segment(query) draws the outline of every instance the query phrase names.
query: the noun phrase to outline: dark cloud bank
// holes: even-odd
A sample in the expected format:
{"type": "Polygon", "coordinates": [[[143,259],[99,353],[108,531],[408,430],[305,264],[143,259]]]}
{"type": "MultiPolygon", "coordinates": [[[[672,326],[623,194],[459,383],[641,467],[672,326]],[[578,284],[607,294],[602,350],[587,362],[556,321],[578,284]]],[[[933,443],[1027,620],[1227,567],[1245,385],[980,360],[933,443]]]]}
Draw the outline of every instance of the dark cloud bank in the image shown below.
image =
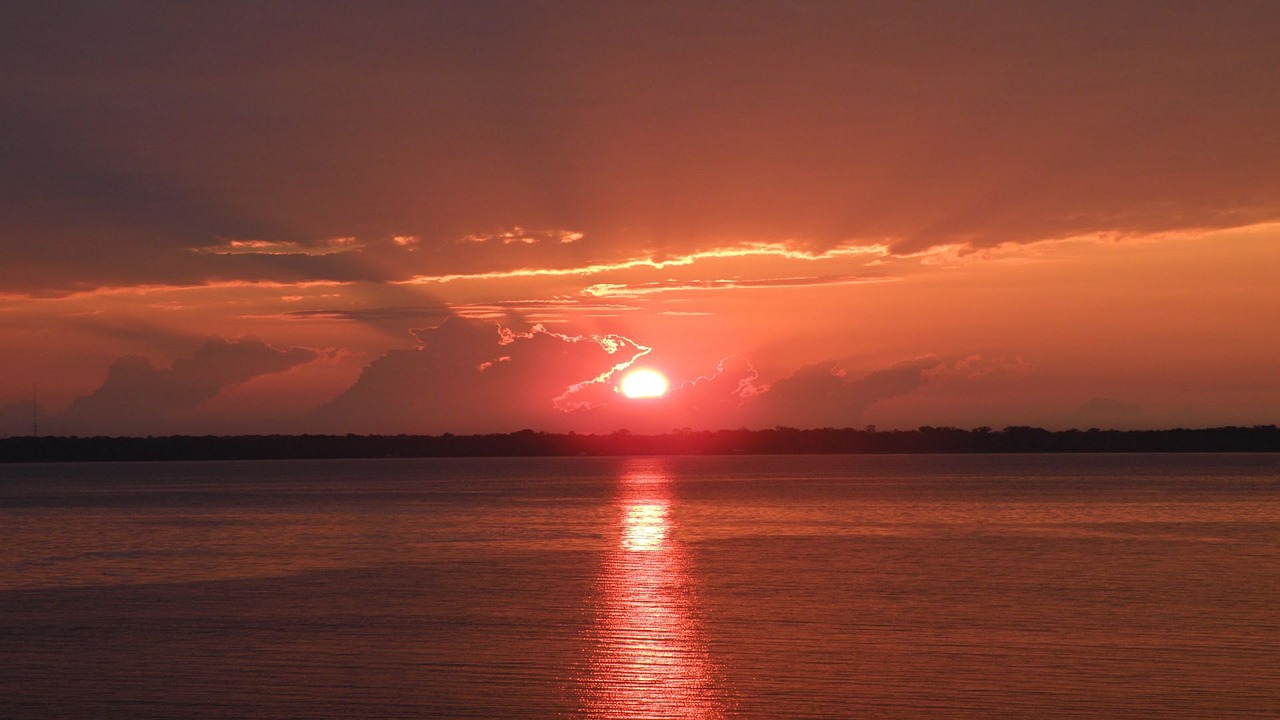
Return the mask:
{"type": "Polygon", "coordinates": [[[550,332],[538,326],[525,333],[514,333],[491,322],[466,320],[454,317],[434,328],[415,331],[422,344],[419,348],[389,351],[366,368],[355,385],[316,412],[315,419],[327,431],[350,429],[360,432],[481,432],[529,427],[547,428],[561,425],[565,411],[597,401],[601,393],[613,393],[608,382],[590,382],[648,351],[632,341],[615,335],[596,338],[568,336],[550,332]]]}
{"type": "MultiPolygon", "coordinates": [[[[628,400],[614,390],[626,366],[642,363],[650,349],[622,336],[576,336],[552,332],[538,326],[520,333],[491,322],[451,317],[437,327],[417,330],[420,347],[391,350],[369,364],[355,383],[306,417],[273,416],[271,408],[263,408],[260,426],[278,426],[280,432],[424,434],[505,432],[526,428],[553,431],[607,432],[624,427],[638,432],[663,432],[687,426],[695,429],[848,426],[859,425],[866,410],[879,401],[911,393],[930,382],[971,370],[979,358],[950,363],[934,357],[916,359],[858,377],[849,377],[833,362],[808,365],[766,387],[745,357],[728,357],[708,375],[676,384],[662,400],[628,400]]],[[[253,378],[285,371],[318,358],[318,352],[303,348],[276,349],[256,339],[227,340],[212,338],[190,357],[180,358],[166,369],[138,356],[123,357],[111,366],[101,387],[43,421],[47,432],[65,434],[143,435],[200,432],[199,408],[223,392],[253,378]]],[[[16,403],[3,408],[6,427],[15,435],[30,426],[30,403],[16,403]]]]}
{"type": "Polygon", "coordinates": [[[680,252],[728,238],[831,244],[852,238],[889,239],[900,253],[956,241],[981,246],[1095,232],[1135,233],[1234,226],[1280,218],[1280,82],[1280,16],[1273,2],[704,2],[143,3],[7,2],[0,9],[7,40],[0,45],[0,285],[8,292],[55,293],[109,284],[202,282],[208,280],[392,279],[415,273],[465,272],[540,262],[570,264],[656,252],[680,252]],[[366,249],[330,255],[223,255],[191,252],[233,238],[312,244],[356,236],[366,249]],[[520,248],[456,240],[518,226],[585,233],[581,242],[520,248]],[[422,238],[413,248],[388,242],[396,235],[422,238]]]}
{"type": "Polygon", "coordinates": [[[169,368],[157,368],[148,359],[138,356],[123,357],[112,365],[102,386],[92,393],[78,398],[48,422],[52,432],[118,435],[141,434],[165,434],[173,431],[168,421],[175,413],[196,408],[226,389],[261,375],[281,372],[315,359],[318,353],[304,348],[276,349],[257,339],[226,340],[212,337],[191,357],[175,360],[169,368]]]}
{"type": "MultiPolygon", "coordinates": [[[[748,361],[740,355],[727,358],[708,375],[675,385],[664,398],[654,401],[625,399],[614,390],[629,364],[643,365],[648,349],[620,336],[570,336],[536,327],[528,333],[514,333],[491,322],[451,318],[437,328],[418,331],[421,348],[391,351],[368,366],[354,386],[315,413],[320,429],[329,432],[478,433],[532,428],[542,430],[611,431],[620,427],[643,432],[662,432],[681,427],[704,429],[789,425],[806,427],[847,426],[859,423],[867,409],[879,401],[909,393],[958,366],[934,357],[912,360],[859,377],[849,377],[833,362],[808,365],[766,387],[748,361]]],[[[967,366],[982,361],[967,357],[967,366]]]]}

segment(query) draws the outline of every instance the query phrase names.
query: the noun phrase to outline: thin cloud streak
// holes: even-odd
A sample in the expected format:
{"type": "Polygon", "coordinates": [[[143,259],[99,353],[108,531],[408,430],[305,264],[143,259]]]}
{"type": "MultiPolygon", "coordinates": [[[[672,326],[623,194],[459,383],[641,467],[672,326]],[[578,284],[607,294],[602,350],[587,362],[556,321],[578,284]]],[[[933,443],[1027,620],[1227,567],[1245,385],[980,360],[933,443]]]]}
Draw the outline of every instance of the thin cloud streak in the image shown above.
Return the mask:
{"type": "MultiPolygon", "coordinates": [[[[1273,233],[1280,227],[1280,222],[1262,222],[1226,229],[1203,229],[1147,233],[1104,231],[1026,242],[1008,242],[988,247],[963,243],[941,245],[909,252],[892,252],[887,245],[845,246],[818,252],[793,249],[785,243],[757,243],[674,256],[664,260],[647,257],[602,262],[576,267],[544,268],[528,267],[487,272],[420,275],[405,267],[398,279],[394,270],[367,277],[356,271],[351,279],[305,278],[294,280],[254,279],[226,279],[234,271],[220,272],[221,277],[199,282],[179,283],[96,284],[92,287],[70,288],[40,292],[0,292],[0,301],[53,300],[116,296],[142,296],[159,293],[236,289],[300,289],[349,286],[362,282],[400,286],[443,284],[466,280],[501,280],[521,278],[585,277],[617,271],[692,267],[705,260],[745,258],[773,258],[803,262],[816,262],[864,256],[873,257],[863,267],[884,268],[896,260],[908,260],[931,267],[988,262],[1010,262],[1039,258],[1047,248],[1075,244],[1113,245],[1119,243],[1175,242],[1238,233],[1273,233]]],[[[252,248],[237,252],[214,252],[223,246],[189,249],[186,254],[194,257],[262,259],[297,257],[334,258],[371,256],[376,247],[357,240],[354,246],[302,253],[287,252],[288,247],[304,247],[291,241],[235,241],[261,243],[265,252],[254,252],[252,248]]],[[[398,236],[387,241],[393,251],[403,253],[416,251],[418,239],[398,236]]],[[[876,280],[869,276],[851,276],[856,283],[876,280]]],[[[601,283],[587,288],[613,289],[613,284],[601,283]]],[[[892,279],[887,274],[879,280],[892,279]]]]}
{"type": "Polygon", "coordinates": [[[433,320],[437,322],[453,314],[446,307],[422,306],[420,307],[391,307],[348,309],[324,309],[291,311],[286,313],[245,316],[263,319],[304,320],[321,320],[367,322],[406,320],[433,320]]]}
{"type": "Polygon", "coordinates": [[[893,281],[898,278],[867,274],[860,275],[772,278],[749,280],[734,279],[657,282],[634,284],[611,284],[605,283],[588,286],[582,290],[582,294],[594,297],[635,297],[665,293],[744,289],[762,289],[819,286],[828,285],[845,285],[893,281]]]}
{"type": "Polygon", "coordinates": [[[448,304],[448,310],[460,317],[475,319],[501,319],[516,315],[529,319],[541,317],[561,319],[564,314],[633,312],[641,308],[613,303],[598,303],[586,302],[576,299],[562,299],[564,300],[500,301],[488,303],[448,304]]]}
{"type": "Polygon", "coordinates": [[[590,275],[641,268],[660,269],[691,266],[701,260],[758,257],[811,261],[868,255],[881,256],[888,254],[888,246],[881,244],[862,246],[842,246],[819,252],[792,249],[783,243],[750,243],[743,246],[723,248],[680,255],[664,260],[647,257],[568,268],[520,268],[511,270],[435,275],[419,275],[395,284],[415,284],[448,283],[461,280],[482,280],[539,277],[554,277],[590,275]]]}
{"type": "Polygon", "coordinates": [[[488,234],[478,233],[467,235],[458,242],[465,243],[474,243],[499,242],[504,245],[520,244],[531,245],[546,242],[554,242],[560,244],[570,244],[578,241],[585,237],[584,233],[577,231],[564,229],[556,230],[528,230],[518,225],[510,229],[488,234]]]}
{"type": "Polygon", "coordinates": [[[227,240],[220,245],[191,248],[191,252],[198,254],[213,255],[302,255],[319,256],[353,252],[363,250],[365,246],[357,241],[356,237],[336,237],[312,244],[305,244],[293,241],[279,241],[255,239],[235,239],[227,240]]]}
{"type": "Polygon", "coordinates": [[[50,296],[35,296],[27,294],[0,293],[0,300],[10,301],[47,300],[53,301],[116,296],[142,296],[173,292],[193,292],[244,289],[304,289],[318,287],[336,287],[353,285],[356,281],[318,280],[309,280],[293,282],[278,281],[225,280],[227,281],[212,281],[194,284],[148,284],[109,286],[73,291],[50,296]]]}

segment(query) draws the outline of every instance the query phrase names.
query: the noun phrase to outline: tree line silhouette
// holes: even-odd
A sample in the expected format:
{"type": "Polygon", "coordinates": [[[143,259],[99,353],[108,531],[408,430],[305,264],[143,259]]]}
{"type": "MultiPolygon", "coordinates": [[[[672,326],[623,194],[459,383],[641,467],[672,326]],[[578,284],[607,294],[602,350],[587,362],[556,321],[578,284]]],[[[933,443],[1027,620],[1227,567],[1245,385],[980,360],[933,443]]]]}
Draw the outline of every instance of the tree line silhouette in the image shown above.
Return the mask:
{"type": "Polygon", "coordinates": [[[666,434],[644,435],[622,430],[607,434],[549,433],[530,430],[485,435],[283,435],[106,437],[13,437],[0,440],[0,462],[39,462],[449,457],[781,454],[1017,453],[1220,452],[1280,452],[1280,428],[1274,425],[1196,429],[1051,431],[1035,427],[1013,426],[998,430],[924,426],[914,430],[887,430],[842,428],[802,429],[787,427],[709,431],[679,429],[666,434]]]}

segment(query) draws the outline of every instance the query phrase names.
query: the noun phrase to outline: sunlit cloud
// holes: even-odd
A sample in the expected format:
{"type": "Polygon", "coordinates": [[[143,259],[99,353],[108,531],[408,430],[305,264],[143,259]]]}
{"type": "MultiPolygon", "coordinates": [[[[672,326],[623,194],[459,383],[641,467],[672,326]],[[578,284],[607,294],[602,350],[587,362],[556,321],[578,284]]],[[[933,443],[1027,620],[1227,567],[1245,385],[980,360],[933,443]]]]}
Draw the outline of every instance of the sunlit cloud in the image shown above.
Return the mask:
{"type": "Polygon", "coordinates": [[[319,256],[358,251],[364,248],[363,244],[359,243],[355,237],[336,237],[309,244],[305,244],[294,241],[280,241],[249,239],[229,239],[217,245],[191,248],[192,253],[211,255],[300,255],[319,256]]]}
{"type": "Polygon", "coordinates": [[[652,350],[618,334],[559,333],[538,324],[523,332],[492,322],[450,317],[438,326],[413,330],[421,345],[413,349],[391,349],[366,367],[356,383],[317,411],[316,421],[339,428],[358,428],[364,431],[487,431],[563,425],[571,412],[614,400],[611,377],[652,350]]]}
{"type": "Polygon", "coordinates": [[[300,320],[323,320],[371,322],[394,320],[415,320],[423,323],[430,320],[439,321],[451,314],[448,310],[435,306],[423,306],[419,307],[390,307],[368,308],[300,310],[277,314],[259,315],[253,317],[300,320]]]}
{"type": "MultiPolygon", "coordinates": [[[[1056,248],[1109,246],[1123,243],[1128,244],[1182,242],[1208,237],[1222,237],[1225,242],[1227,234],[1240,234],[1273,233],[1280,229],[1280,223],[1263,222],[1223,228],[1205,226],[1155,232],[1115,230],[1103,230],[1030,240],[1002,242],[994,245],[985,245],[975,242],[958,242],[934,245],[917,251],[894,253],[894,257],[914,260],[923,266],[946,267],[964,264],[1000,262],[1009,263],[1047,260],[1056,248]]],[[[870,267],[887,264],[886,259],[878,259],[866,264],[870,267]]]]}
{"type": "Polygon", "coordinates": [[[547,230],[528,230],[519,226],[515,226],[509,229],[490,233],[471,234],[465,236],[459,241],[465,243],[500,243],[506,245],[522,244],[531,245],[546,242],[552,242],[562,244],[569,244],[582,239],[585,235],[581,232],[563,229],[547,230]]]}
{"type": "Polygon", "coordinates": [[[893,279],[877,275],[842,275],[807,277],[768,278],[751,280],[731,279],[651,282],[634,284],[617,284],[603,283],[582,288],[582,294],[594,297],[635,297],[663,293],[739,289],[754,289],[800,287],[824,285],[844,285],[873,282],[883,282],[893,279]]]}
{"type": "Polygon", "coordinates": [[[818,252],[794,248],[784,243],[757,242],[736,246],[696,252],[659,259],[651,256],[567,268],[529,268],[473,273],[460,273],[436,275],[417,275],[400,283],[409,284],[447,283],[462,280],[488,280],[514,278],[582,276],[640,268],[660,269],[691,266],[700,261],[716,259],[762,257],[806,261],[816,261],[847,257],[869,256],[873,257],[887,255],[890,251],[885,244],[861,245],[844,245],[818,252]]]}
{"type": "Polygon", "coordinates": [[[502,356],[493,360],[481,362],[482,363],[477,364],[476,369],[481,372],[487,370],[495,365],[495,364],[503,362],[511,362],[511,356],[502,356]]]}
{"type": "Polygon", "coordinates": [[[473,319],[500,319],[509,317],[514,314],[532,320],[544,317],[557,321],[570,314],[608,313],[613,314],[638,310],[635,307],[613,303],[584,302],[580,299],[567,298],[563,299],[498,301],[487,303],[449,304],[448,309],[458,316],[473,319]]]}
{"type": "Polygon", "coordinates": [[[609,356],[621,356],[630,351],[630,356],[617,362],[594,377],[571,384],[563,393],[552,400],[552,406],[559,410],[570,412],[595,407],[605,403],[597,397],[601,391],[611,393],[613,376],[632,366],[636,361],[652,352],[652,348],[640,344],[629,338],[617,334],[599,335],[592,334],[574,335],[552,332],[540,325],[535,325],[529,331],[521,333],[506,327],[500,327],[500,344],[505,346],[524,340],[534,340],[541,336],[556,339],[571,346],[580,344],[597,345],[609,356]]]}
{"type": "Polygon", "coordinates": [[[324,280],[311,280],[291,282],[285,281],[266,281],[228,280],[186,284],[142,284],[107,286],[69,292],[49,297],[33,297],[26,295],[0,294],[0,300],[28,300],[63,301],[99,297],[124,296],[145,296],[154,294],[240,290],[253,290],[306,289],[318,287],[337,287],[354,284],[348,281],[324,280]]]}
{"type": "Polygon", "coordinates": [[[737,355],[720,359],[714,373],[700,376],[693,380],[682,383],[679,391],[693,392],[716,385],[732,389],[722,394],[738,398],[748,398],[759,394],[766,389],[755,385],[760,375],[745,357],[737,355]]]}
{"type": "MultiPolygon", "coordinates": [[[[588,409],[606,404],[608,400],[596,399],[588,390],[605,390],[612,393],[612,377],[630,367],[643,357],[652,352],[652,348],[646,347],[622,337],[629,346],[636,348],[636,352],[627,359],[623,360],[595,377],[572,385],[561,395],[553,399],[553,406],[562,411],[570,412],[588,409]]],[[[617,354],[616,347],[609,353],[617,354]]]]}

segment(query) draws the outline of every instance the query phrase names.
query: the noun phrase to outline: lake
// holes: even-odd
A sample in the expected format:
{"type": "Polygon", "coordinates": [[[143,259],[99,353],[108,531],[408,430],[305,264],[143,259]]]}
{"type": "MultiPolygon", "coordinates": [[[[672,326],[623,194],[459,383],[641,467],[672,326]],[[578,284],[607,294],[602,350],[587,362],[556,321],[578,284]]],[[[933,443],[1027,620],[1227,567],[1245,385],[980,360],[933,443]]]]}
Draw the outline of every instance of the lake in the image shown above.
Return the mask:
{"type": "Polygon", "coordinates": [[[12,718],[1280,718],[1280,455],[929,455],[544,458],[0,465],[0,716],[12,718]]]}

